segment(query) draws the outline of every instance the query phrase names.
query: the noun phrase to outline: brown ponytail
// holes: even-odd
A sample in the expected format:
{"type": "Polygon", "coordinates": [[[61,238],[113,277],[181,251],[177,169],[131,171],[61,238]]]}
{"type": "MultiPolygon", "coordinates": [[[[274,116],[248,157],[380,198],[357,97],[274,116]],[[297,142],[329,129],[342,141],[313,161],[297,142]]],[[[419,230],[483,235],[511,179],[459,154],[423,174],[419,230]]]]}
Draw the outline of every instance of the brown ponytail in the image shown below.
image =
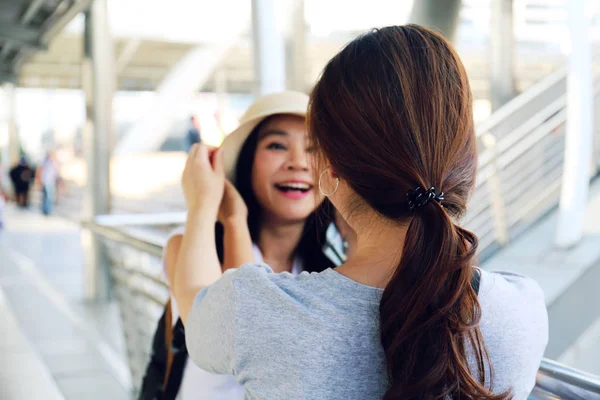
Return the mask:
{"type": "MultiPolygon", "coordinates": [[[[472,274],[471,261],[477,248],[477,238],[471,233],[455,225],[440,205],[433,203],[416,212],[410,223],[400,264],[385,291],[380,305],[381,321],[381,339],[387,358],[388,372],[392,385],[384,399],[414,399],[421,398],[442,399],[448,395],[469,398],[495,398],[485,388],[485,365],[479,361],[477,368],[481,380],[474,379],[466,362],[465,343],[476,344],[481,340],[477,327],[480,316],[480,310],[476,295],[470,284],[472,274]]],[[[485,354],[485,348],[481,347],[480,360],[485,354]]]]}
{"type": "Polygon", "coordinates": [[[375,30],[354,40],[329,62],[313,91],[309,111],[309,131],[320,154],[357,195],[357,205],[365,204],[386,218],[408,226],[400,262],[384,292],[380,306],[381,340],[386,356],[390,386],[383,399],[436,399],[453,398],[476,399],[507,399],[509,394],[492,394],[492,367],[479,327],[481,311],[477,296],[470,284],[474,272],[472,264],[477,247],[477,236],[455,224],[464,212],[469,194],[474,187],[477,164],[477,153],[472,114],[471,94],[465,70],[455,52],[443,37],[420,26],[406,25],[375,30]],[[405,194],[416,187],[428,188],[432,186],[445,193],[445,199],[411,211],[405,194]]]}

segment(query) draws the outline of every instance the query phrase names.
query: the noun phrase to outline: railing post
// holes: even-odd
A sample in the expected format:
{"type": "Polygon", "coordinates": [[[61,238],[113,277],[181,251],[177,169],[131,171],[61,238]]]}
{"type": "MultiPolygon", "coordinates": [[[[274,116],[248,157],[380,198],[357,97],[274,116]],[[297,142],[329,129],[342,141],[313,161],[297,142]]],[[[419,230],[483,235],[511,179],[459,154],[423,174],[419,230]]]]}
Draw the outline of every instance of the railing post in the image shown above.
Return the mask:
{"type": "Polygon", "coordinates": [[[506,210],[499,173],[497,148],[496,145],[497,142],[495,136],[488,132],[485,132],[481,138],[485,148],[491,153],[491,159],[490,163],[492,170],[487,182],[490,193],[492,210],[493,215],[495,236],[498,243],[503,246],[507,244],[509,240],[508,224],[507,223],[506,210]]]}

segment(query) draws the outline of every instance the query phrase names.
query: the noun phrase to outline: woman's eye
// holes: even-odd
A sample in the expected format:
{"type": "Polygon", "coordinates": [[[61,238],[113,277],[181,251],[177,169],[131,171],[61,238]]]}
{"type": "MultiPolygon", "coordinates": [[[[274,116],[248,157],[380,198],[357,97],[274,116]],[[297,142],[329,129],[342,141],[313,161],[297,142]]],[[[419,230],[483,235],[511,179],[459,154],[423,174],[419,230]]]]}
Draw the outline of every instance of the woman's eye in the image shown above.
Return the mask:
{"type": "Polygon", "coordinates": [[[308,147],[307,147],[305,151],[308,153],[314,153],[316,149],[315,146],[310,146],[308,147]]]}
{"type": "Polygon", "coordinates": [[[267,147],[267,149],[280,150],[286,150],[286,147],[282,144],[281,143],[273,142],[274,143],[270,143],[267,147]]]}

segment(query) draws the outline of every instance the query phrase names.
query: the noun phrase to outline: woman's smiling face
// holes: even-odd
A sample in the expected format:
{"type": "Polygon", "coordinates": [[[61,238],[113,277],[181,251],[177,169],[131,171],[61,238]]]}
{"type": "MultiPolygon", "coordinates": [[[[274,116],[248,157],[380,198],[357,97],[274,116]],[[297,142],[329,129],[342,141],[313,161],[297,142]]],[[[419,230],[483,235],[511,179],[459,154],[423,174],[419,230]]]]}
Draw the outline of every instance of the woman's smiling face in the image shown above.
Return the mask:
{"type": "Polygon", "coordinates": [[[310,159],[312,151],[306,132],[305,121],[303,117],[291,115],[276,115],[268,119],[260,128],[254,160],[252,174],[252,188],[261,207],[266,215],[288,222],[299,222],[307,218],[321,200],[315,195],[313,178],[311,169],[313,164],[310,159]]]}

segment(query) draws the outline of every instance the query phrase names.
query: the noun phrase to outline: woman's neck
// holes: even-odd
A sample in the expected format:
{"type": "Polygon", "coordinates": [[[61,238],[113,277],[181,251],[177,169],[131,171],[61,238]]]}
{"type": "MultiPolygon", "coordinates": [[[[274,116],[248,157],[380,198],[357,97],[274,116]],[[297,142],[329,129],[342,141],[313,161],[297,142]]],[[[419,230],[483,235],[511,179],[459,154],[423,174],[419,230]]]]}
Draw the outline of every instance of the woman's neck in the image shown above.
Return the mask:
{"type": "Polygon", "coordinates": [[[353,249],[345,263],[335,269],[340,273],[359,283],[374,287],[385,288],[399,264],[407,231],[407,226],[387,222],[380,217],[371,216],[363,219],[364,224],[359,221],[355,224],[357,234],[353,249]]]}
{"type": "Polygon", "coordinates": [[[304,222],[291,223],[285,224],[265,218],[261,223],[261,227],[257,244],[262,254],[264,262],[268,264],[276,272],[282,272],[287,271],[291,273],[295,256],[294,252],[300,240],[304,226],[304,222]]]}

